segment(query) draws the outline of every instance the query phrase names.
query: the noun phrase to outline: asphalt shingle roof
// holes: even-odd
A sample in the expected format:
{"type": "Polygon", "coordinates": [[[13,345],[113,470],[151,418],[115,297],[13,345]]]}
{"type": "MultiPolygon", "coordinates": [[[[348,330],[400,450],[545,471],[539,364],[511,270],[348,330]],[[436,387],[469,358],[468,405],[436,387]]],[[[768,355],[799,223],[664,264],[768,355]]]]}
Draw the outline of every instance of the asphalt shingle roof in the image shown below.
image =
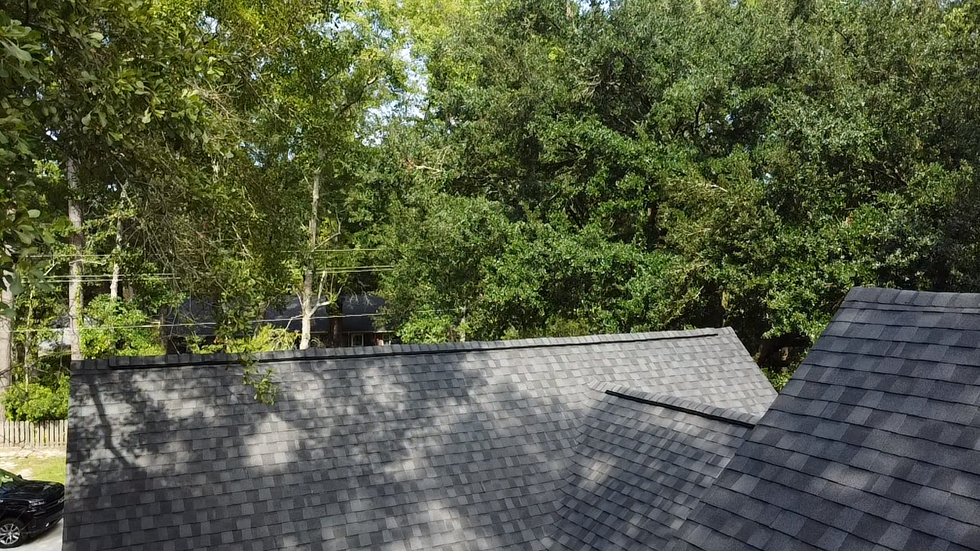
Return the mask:
{"type": "Polygon", "coordinates": [[[825,332],[791,380],[703,498],[668,549],[672,551],[758,550],[953,551],[980,549],[980,295],[931,293],[857,288],[851,292],[825,332]]]}
{"type": "Polygon", "coordinates": [[[579,423],[588,407],[588,381],[595,380],[680,397],[700,408],[711,406],[760,415],[776,395],[730,329],[488,343],[326,350],[280,353],[260,357],[259,369],[274,368],[282,392],[273,406],[262,406],[249,399],[238,369],[226,369],[230,358],[185,356],[84,362],[73,372],[68,447],[68,498],[65,515],[65,551],[232,549],[236,550],[321,549],[543,549],[557,522],[579,423]]]}
{"type": "Polygon", "coordinates": [[[558,512],[557,530],[550,537],[552,550],[593,550],[606,551],[663,549],[734,454],[737,447],[760,416],[711,406],[675,397],[641,392],[606,383],[591,384],[589,393],[593,404],[581,423],[561,506],[558,512]]]}

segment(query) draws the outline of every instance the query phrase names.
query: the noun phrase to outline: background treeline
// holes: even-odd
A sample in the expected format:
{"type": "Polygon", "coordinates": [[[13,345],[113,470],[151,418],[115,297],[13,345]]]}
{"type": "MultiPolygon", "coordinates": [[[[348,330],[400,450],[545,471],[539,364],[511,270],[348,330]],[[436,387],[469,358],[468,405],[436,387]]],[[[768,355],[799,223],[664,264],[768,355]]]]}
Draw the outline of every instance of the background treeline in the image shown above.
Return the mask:
{"type": "MultiPolygon", "coordinates": [[[[0,371],[24,388],[64,389],[65,360],[50,343],[59,335],[73,358],[158,353],[168,308],[192,296],[214,303],[219,348],[248,351],[293,343],[251,324],[270,303],[297,296],[308,324],[320,304],[333,309],[344,290],[368,290],[387,298],[386,318],[404,342],[491,339],[731,325],[778,384],[798,357],[779,350],[802,350],[818,335],[848,288],[862,284],[949,291],[980,291],[980,175],[980,2],[630,0],[588,3],[556,0],[419,0],[360,2],[193,0],[28,0],[0,10],[0,223],[6,311],[0,322],[0,371]]],[[[263,394],[270,376],[246,365],[245,376],[263,394]]],[[[306,329],[296,339],[302,348],[312,344],[306,329]]]]}

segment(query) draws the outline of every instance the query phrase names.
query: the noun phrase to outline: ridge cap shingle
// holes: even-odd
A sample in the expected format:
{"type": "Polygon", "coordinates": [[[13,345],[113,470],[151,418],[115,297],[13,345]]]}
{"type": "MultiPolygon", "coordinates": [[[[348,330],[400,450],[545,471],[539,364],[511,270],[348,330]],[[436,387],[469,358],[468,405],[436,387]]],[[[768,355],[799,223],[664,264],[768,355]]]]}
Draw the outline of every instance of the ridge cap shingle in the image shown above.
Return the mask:
{"type": "MultiPolygon", "coordinates": [[[[481,351],[488,350],[512,350],[574,346],[592,346],[600,344],[680,340],[735,334],[732,329],[727,328],[708,328],[679,331],[610,334],[598,336],[523,339],[504,341],[470,341],[459,343],[403,344],[382,346],[331,348],[266,352],[255,354],[254,358],[257,363],[270,363],[294,360],[315,360],[360,357],[377,357],[481,351]]],[[[226,365],[237,361],[242,355],[220,353],[205,355],[191,354],[156,356],[139,356],[77,361],[72,362],[72,370],[154,368],[180,366],[205,366],[226,365]]]]}
{"type": "Polygon", "coordinates": [[[848,292],[840,309],[859,307],[854,303],[860,303],[866,308],[872,305],[893,305],[897,307],[911,307],[917,310],[924,308],[933,308],[942,310],[970,308],[980,308],[980,293],[955,293],[873,287],[855,286],[848,292]]]}

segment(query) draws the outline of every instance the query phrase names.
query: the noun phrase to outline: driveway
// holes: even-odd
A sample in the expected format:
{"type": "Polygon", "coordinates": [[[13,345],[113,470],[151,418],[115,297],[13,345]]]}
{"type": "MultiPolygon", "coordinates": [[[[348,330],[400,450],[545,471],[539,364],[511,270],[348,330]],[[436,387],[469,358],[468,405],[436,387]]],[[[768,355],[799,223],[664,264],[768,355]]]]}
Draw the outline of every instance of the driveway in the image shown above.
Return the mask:
{"type": "Polygon", "coordinates": [[[61,551],[63,538],[63,521],[59,521],[55,526],[28,543],[18,548],[27,551],[61,551]]]}

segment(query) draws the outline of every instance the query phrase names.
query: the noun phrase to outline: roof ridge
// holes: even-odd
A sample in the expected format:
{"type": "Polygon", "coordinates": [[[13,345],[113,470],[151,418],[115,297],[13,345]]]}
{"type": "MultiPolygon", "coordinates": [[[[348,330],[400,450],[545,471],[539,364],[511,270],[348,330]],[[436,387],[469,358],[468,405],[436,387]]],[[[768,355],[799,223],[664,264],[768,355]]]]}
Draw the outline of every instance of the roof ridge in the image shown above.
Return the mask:
{"type": "Polygon", "coordinates": [[[723,408],[668,394],[657,394],[607,382],[591,381],[587,384],[590,389],[610,396],[681,412],[738,425],[751,429],[755,427],[763,416],[729,408],[723,408]]]}
{"type": "Polygon", "coordinates": [[[967,308],[980,308],[980,293],[961,293],[909,290],[887,288],[858,286],[851,289],[846,296],[841,308],[851,306],[855,303],[908,306],[920,308],[933,308],[943,310],[959,310],[967,308]]]}
{"type": "MultiPolygon", "coordinates": [[[[734,330],[729,327],[670,331],[595,335],[576,337],[542,338],[501,341],[473,341],[456,343],[408,344],[382,346],[293,350],[259,353],[254,356],[257,363],[269,363],[293,360],[312,360],[413,355],[494,350],[505,350],[593,345],[598,344],[677,340],[724,335],[734,335],[734,330]]],[[[114,368],[124,369],[181,366],[198,366],[225,365],[237,362],[241,355],[223,353],[206,355],[186,354],[160,356],[120,357],[72,362],[72,370],[84,370],[114,368]]]]}

